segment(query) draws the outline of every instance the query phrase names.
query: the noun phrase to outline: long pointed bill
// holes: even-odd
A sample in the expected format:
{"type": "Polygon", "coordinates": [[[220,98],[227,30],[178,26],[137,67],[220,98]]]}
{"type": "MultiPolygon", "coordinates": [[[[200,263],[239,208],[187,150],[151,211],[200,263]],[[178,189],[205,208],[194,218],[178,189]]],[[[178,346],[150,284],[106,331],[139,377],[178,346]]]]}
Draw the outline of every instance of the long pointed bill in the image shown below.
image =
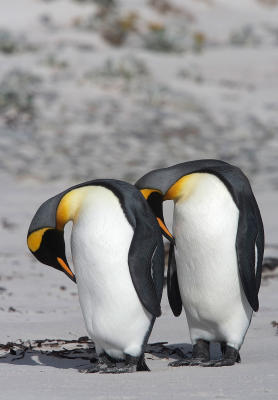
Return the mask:
{"type": "Polygon", "coordinates": [[[154,213],[157,219],[159,225],[162,231],[163,236],[167,238],[170,242],[174,243],[174,238],[166,226],[164,222],[163,213],[162,202],[163,204],[163,196],[160,190],[156,189],[145,188],[140,190],[143,195],[147,201],[154,213]]]}
{"type": "Polygon", "coordinates": [[[75,276],[65,261],[59,257],[57,257],[57,260],[60,265],[61,266],[63,270],[66,274],[72,281],[76,283],[76,279],[75,276]]]}
{"type": "Polygon", "coordinates": [[[174,241],[174,237],[173,236],[168,229],[165,224],[162,220],[161,218],[157,217],[157,222],[158,220],[159,225],[163,232],[163,234],[168,240],[172,242],[174,241]]]}

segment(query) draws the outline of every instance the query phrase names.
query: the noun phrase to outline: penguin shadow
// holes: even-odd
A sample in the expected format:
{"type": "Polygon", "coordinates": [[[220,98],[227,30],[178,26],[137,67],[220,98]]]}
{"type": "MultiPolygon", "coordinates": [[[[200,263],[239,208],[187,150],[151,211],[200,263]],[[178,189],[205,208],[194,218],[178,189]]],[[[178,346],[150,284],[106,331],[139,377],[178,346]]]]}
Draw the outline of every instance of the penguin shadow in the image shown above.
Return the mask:
{"type": "Polygon", "coordinates": [[[82,337],[77,340],[48,339],[40,340],[9,342],[6,344],[0,344],[0,363],[5,364],[36,366],[48,366],[61,369],[81,369],[90,365],[91,361],[96,359],[96,355],[94,343],[90,341],[88,337],[82,337]]]}
{"type": "Polygon", "coordinates": [[[192,348],[191,344],[186,343],[168,344],[168,342],[159,342],[147,344],[145,352],[145,358],[153,360],[158,359],[168,361],[168,362],[185,358],[186,357],[190,357],[192,353],[192,348]]]}
{"type": "MultiPolygon", "coordinates": [[[[192,354],[192,344],[186,343],[167,344],[167,342],[159,342],[161,343],[148,344],[145,354],[146,359],[154,359],[154,357],[161,359],[167,359],[169,362],[186,358],[191,358],[192,354]]],[[[222,358],[221,348],[219,343],[210,343],[210,358],[214,360],[218,360],[222,358]]]]}
{"type": "MultiPolygon", "coordinates": [[[[91,362],[95,361],[97,357],[94,344],[88,337],[82,337],[76,340],[49,339],[39,340],[25,341],[9,342],[5,344],[0,344],[0,363],[5,364],[35,366],[47,366],[62,369],[74,369],[79,370],[90,366],[91,362]]],[[[148,343],[145,352],[145,356],[146,360],[163,360],[167,364],[171,361],[182,359],[186,357],[190,357],[192,353],[192,345],[187,343],[169,344],[166,342],[148,343]]],[[[222,357],[220,349],[214,343],[211,347],[211,357],[214,359],[222,357]]]]}

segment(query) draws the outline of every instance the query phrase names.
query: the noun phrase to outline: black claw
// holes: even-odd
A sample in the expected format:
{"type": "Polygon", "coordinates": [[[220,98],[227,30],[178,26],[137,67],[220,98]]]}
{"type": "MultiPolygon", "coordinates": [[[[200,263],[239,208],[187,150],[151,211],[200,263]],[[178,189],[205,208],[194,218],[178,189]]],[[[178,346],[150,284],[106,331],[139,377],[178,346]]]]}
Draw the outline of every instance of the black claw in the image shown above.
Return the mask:
{"type": "Polygon", "coordinates": [[[208,362],[202,364],[203,367],[215,367],[230,366],[234,365],[236,362],[235,360],[231,359],[221,359],[219,360],[212,360],[208,362]]]}

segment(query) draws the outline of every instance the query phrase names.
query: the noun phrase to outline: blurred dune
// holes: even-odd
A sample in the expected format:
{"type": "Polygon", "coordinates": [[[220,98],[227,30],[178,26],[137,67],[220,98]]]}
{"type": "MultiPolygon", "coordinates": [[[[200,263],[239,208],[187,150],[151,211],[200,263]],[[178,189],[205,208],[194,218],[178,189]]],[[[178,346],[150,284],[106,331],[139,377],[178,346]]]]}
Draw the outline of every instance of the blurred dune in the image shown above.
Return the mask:
{"type": "Polygon", "coordinates": [[[0,164],[1,171],[25,180],[45,181],[58,180],[77,181],[102,177],[122,178],[132,182],[148,170],[196,158],[219,158],[240,165],[258,187],[278,189],[277,155],[278,145],[278,51],[278,9],[276,1],[250,0],[190,0],[186,1],[162,0],[9,0],[1,3],[0,24],[0,164]]]}

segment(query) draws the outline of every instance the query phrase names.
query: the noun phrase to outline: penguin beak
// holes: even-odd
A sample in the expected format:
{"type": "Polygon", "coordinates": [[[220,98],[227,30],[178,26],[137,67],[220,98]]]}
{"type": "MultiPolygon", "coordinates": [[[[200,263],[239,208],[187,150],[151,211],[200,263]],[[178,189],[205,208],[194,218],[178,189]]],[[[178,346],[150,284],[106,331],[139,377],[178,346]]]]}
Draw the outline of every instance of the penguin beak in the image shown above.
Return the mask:
{"type": "Polygon", "coordinates": [[[171,243],[175,244],[175,241],[173,236],[168,229],[163,219],[162,219],[158,217],[157,216],[157,220],[160,227],[165,238],[169,240],[171,243]]]}
{"type": "Polygon", "coordinates": [[[72,281],[76,283],[76,279],[75,276],[68,265],[67,260],[63,260],[62,258],[58,257],[57,256],[57,260],[59,264],[61,267],[62,272],[64,272],[72,281]]]}
{"type": "Polygon", "coordinates": [[[174,238],[173,236],[168,229],[164,221],[163,213],[163,209],[162,205],[163,201],[163,196],[161,192],[159,190],[155,189],[141,189],[141,192],[147,201],[152,210],[156,217],[159,225],[162,231],[163,236],[167,239],[172,243],[174,243],[174,238]]]}

